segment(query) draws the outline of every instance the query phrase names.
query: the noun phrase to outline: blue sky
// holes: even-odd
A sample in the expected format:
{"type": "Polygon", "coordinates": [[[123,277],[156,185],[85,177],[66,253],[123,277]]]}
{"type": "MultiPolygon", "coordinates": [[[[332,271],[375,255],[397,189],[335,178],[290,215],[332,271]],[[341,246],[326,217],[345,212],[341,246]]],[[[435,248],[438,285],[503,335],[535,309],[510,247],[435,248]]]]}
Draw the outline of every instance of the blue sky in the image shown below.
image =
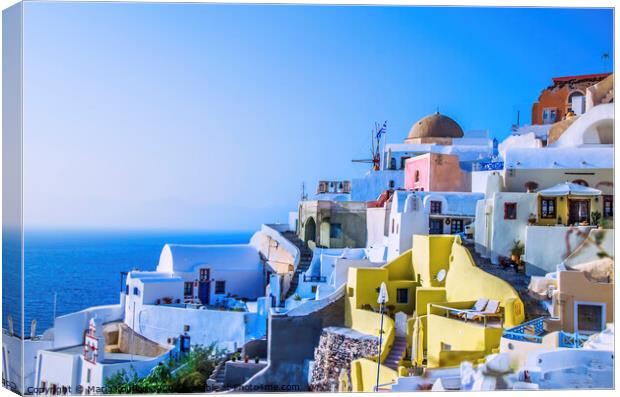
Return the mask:
{"type": "Polygon", "coordinates": [[[520,109],[522,122],[529,122],[531,105],[554,76],[604,72],[601,54],[613,50],[613,15],[611,10],[553,9],[202,5],[198,4],[26,3],[24,19],[24,70],[25,224],[43,227],[215,229],[255,229],[263,222],[286,221],[288,210],[295,210],[302,180],[313,190],[318,179],[348,179],[365,174],[367,165],[354,164],[349,160],[368,156],[370,131],[374,122],[388,120],[388,141],[401,143],[414,121],[437,110],[454,118],[465,130],[486,129],[500,139],[506,136],[520,109]]]}

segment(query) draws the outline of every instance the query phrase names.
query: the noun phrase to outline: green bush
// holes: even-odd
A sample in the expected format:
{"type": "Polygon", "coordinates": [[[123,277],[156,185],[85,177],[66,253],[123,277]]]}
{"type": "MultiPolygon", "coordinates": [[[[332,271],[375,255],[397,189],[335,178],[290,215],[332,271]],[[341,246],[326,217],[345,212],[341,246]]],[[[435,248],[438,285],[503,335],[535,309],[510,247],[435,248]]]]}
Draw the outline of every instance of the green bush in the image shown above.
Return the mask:
{"type": "Polygon", "coordinates": [[[105,394],[146,394],[169,393],[204,393],[207,379],[211,375],[217,364],[225,356],[225,351],[212,344],[208,347],[196,346],[179,362],[168,361],[160,364],[152,370],[150,374],[143,378],[139,379],[133,367],[131,376],[123,369],[105,380],[105,394]],[[176,372],[172,372],[177,368],[176,372]]]}

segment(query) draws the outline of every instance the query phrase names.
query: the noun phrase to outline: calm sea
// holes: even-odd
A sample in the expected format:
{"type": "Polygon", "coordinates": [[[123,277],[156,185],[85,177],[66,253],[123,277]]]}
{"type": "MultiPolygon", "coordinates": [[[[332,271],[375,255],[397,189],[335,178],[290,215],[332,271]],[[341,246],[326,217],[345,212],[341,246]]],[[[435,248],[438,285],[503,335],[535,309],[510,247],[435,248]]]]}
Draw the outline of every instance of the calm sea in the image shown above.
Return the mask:
{"type": "MultiPolygon", "coordinates": [[[[37,328],[39,333],[52,326],[54,303],[54,294],[56,294],[56,316],[77,311],[92,306],[118,303],[120,287],[120,272],[134,269],[147,270],[155,270],[162,247],[167,243],[200,244],[232,244],[249,242],[253,232],[187,232],[87,231],[56,232],[44,231],[28,231],[25,236],[24,251],[25,281],[25,333],[29,335],[31,319],[36,319],[38,323],[37,328]]],[[[6,327],[6,312],[14,312],[13,318],[19,318],[19,310],[15,307],[16,301],[5,294],[6,288],[3,292],[3,327],[6,327]]]]}

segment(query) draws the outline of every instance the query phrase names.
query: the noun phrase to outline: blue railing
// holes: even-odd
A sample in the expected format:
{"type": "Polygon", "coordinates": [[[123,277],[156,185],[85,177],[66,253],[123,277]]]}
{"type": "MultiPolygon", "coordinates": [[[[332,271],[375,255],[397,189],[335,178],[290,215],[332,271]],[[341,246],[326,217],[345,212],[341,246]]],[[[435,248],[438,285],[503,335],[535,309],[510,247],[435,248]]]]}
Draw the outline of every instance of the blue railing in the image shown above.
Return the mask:
{"type": "Polygon", "coordinates": [[[583,347],[584,342],[588,340],[589,336],[584,335],[580,335],[577,333],[571,333],[560,331],[559,340],[559,347],[579,348],[583,347]]]}
{"type": "Polygon", "coordinates": [[[476,167],[476,170],[481,171],[502,170],[504,167],[504,162],[500,161],[496,161],[494,162],[479,162],[476,167]]]}
{"type": "Polygon", "coordinates": [[[306,282],[326,282],[326,277],[324,276],[311,276],[303,275],[303,281],[306,282]]]}
{"type": "MultiPolygon", "coordinates": [[[[545,332],[544,327],[544,323],[545,317],[541,317],[524,323],[510,329],[504,331],[503,337],[513,340],[522,341],[526,341],[534,343],[542,343],[542,337],[545,332]]],[[[575,348],[579,348],[583,347],[584,342],[588,340],[589,336],[576,333],[571,333],[563,331],[559,331],[559,347],[575,348]]]]}
{"type": "Polygon", "coordinates": [[[526,322],[512,328],[508,329],[504,331],[503,337],[513,340],[522,341],[527,341],[535,343],[542,343],[542,336],[545,331],[544,328],[544,316],[536,319],[526,322]]]}

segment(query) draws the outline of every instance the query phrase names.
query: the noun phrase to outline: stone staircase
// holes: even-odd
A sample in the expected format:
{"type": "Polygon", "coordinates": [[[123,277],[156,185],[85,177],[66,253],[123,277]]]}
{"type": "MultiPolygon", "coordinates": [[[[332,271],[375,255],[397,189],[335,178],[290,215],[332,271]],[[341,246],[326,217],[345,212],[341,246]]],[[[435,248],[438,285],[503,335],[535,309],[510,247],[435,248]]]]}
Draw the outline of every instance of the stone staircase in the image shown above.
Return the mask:
{"type": "Polygon", "coordinates": [[[230,359],[231,355],[226,355],[216,366],[212,373],[207,380],[207,392],[215,392],[222,391],[226,390],[224,382],[225,382],[225,376],[226,362],[230,359]]]}
{"type": "Polygon", "coordinates": [[[399,363],[404,355],[407,346],[406,337],[404,336],[395,336],[393,344],[389,354],[388,355],[383,364],[392,369],[397,371],[399,363]]]}
{"type": "Polygon", "coordinates": [[[308,248],[307,244],[298,237],[293,231],[287,231],[280,234],[285,238],[293,244],[299,249],[300,253],[300,261],[291,281],[289,289],[286,295],[285,299],[288,298],[294,294],[296,290],[299,283],[299,279],[300,275],[306,272],[310,266],[312,259],[313,252],[308,248]]]}

